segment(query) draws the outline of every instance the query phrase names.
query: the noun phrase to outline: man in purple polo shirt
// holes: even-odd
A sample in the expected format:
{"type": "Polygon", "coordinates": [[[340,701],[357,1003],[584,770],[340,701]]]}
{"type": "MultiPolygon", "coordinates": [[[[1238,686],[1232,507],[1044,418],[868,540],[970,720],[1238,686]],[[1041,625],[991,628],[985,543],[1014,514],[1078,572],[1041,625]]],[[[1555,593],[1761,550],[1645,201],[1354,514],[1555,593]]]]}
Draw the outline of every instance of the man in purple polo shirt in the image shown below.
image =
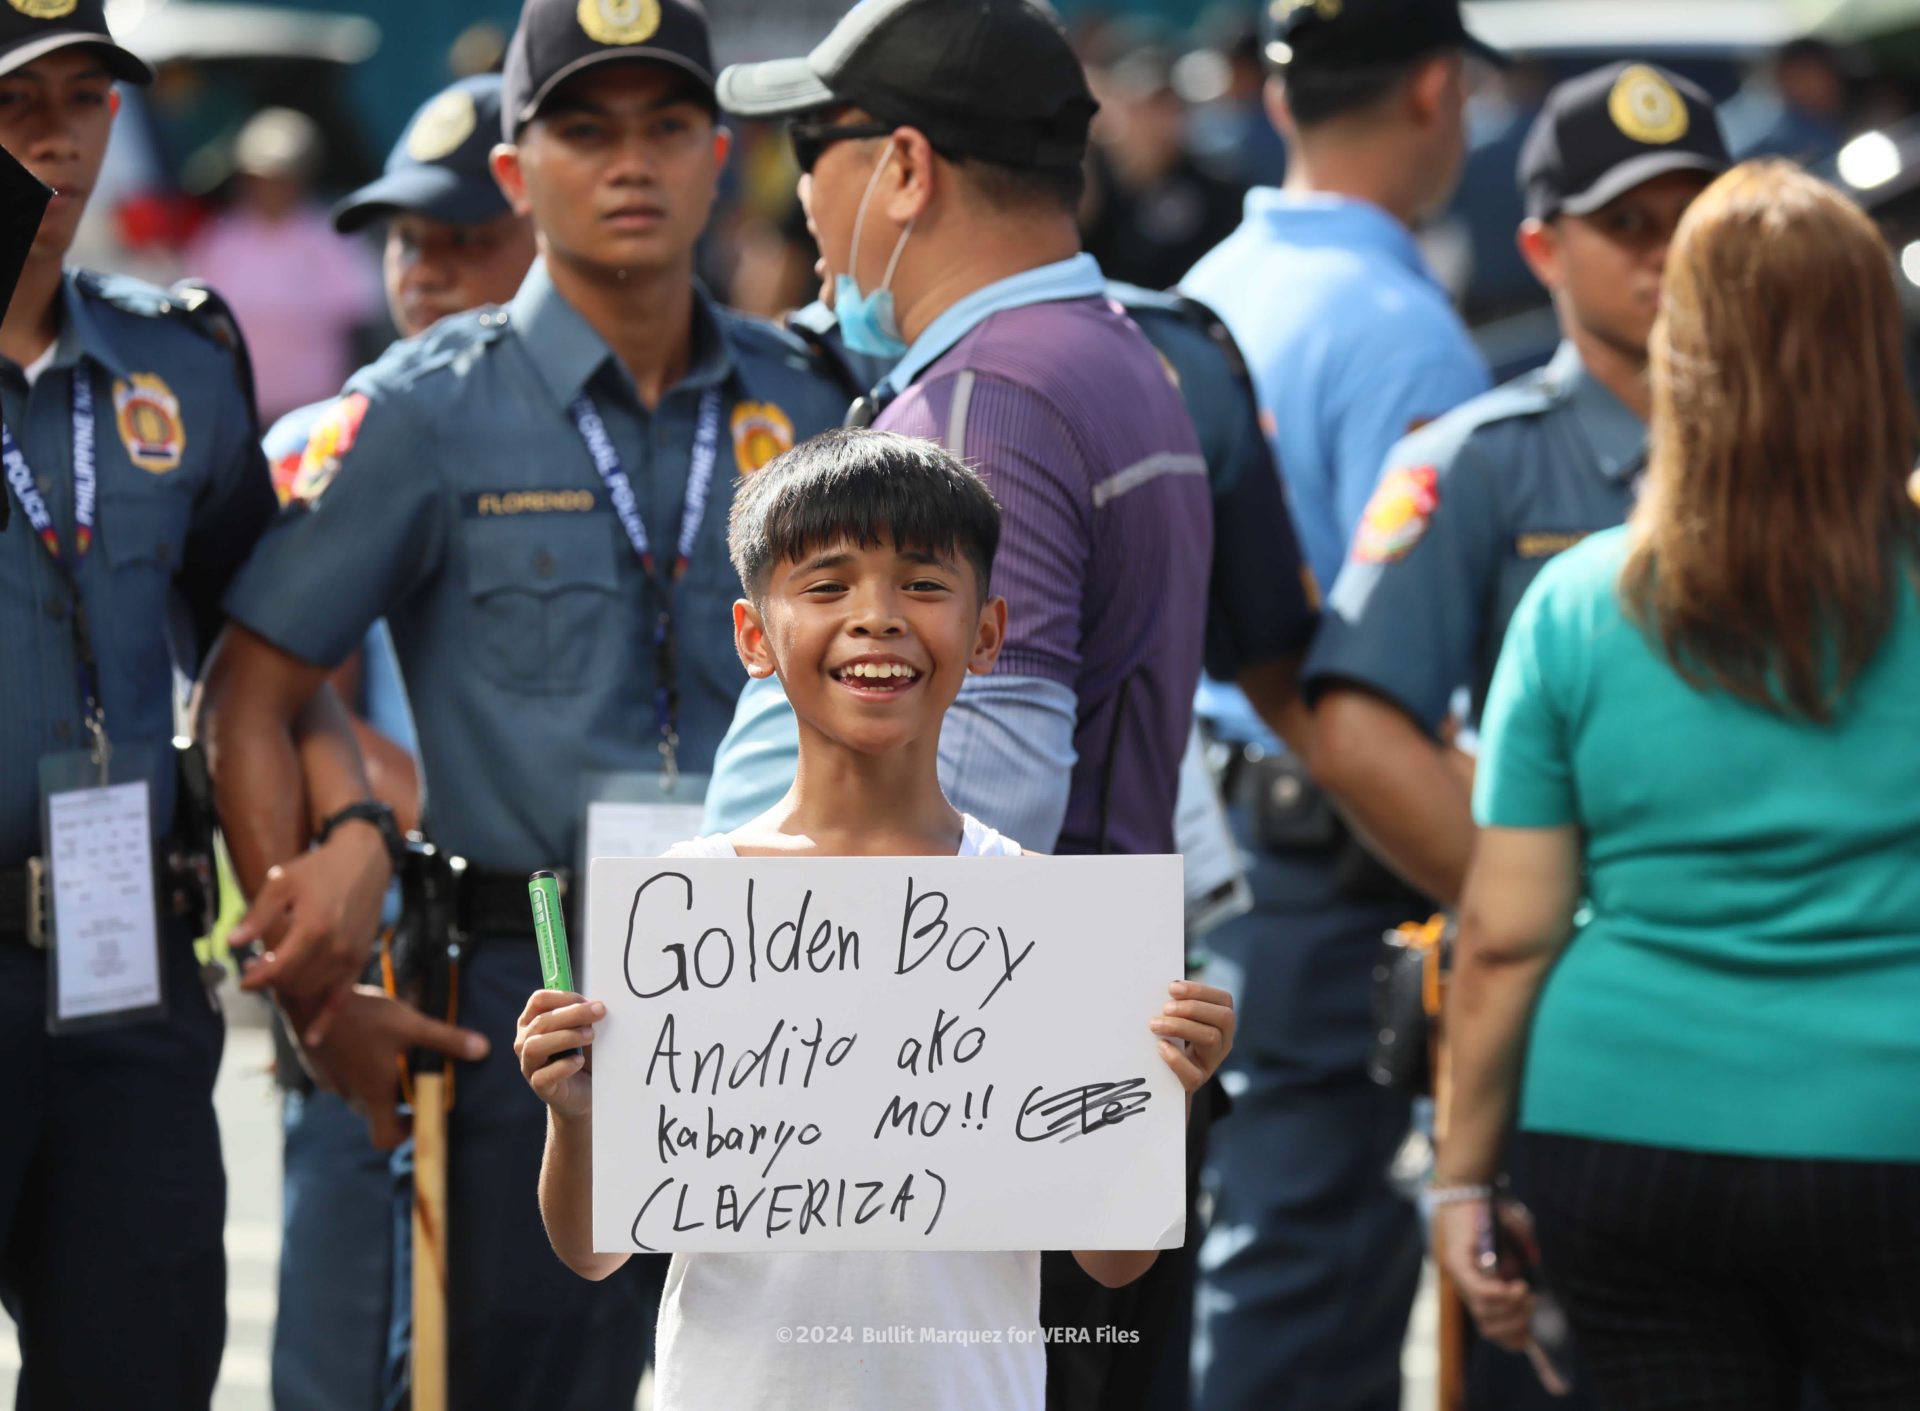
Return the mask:
{"type": "MultiPolygon", "coordinates": [[[[807,58],[731,68],[720,77],[721,106],[743,117],[791,117],[807,213],[823,254],[819,270],[849,348],[896,364],[891,375],[854,409],[854,420],[935,440],[982,471],[1006,511],[992,589],[1009,600],[1009,639],[993,676],[970,678],[942,730],[941,778],[954,803],[1035,849],[1065,853],[1174,851],[1173,806],[1202,656],[1212,537],[1207,469],[1178,388],[1146,337],[1105,295],[1100,268],[1081,251],[1075,218],[1094,99],[1058,24],[1029,0],[864,0],[807,58]]],[[[1048,1403],[1052,1409],[1145,1406],[1183,1294],[1180,1261],[1166,1258],[1126,1291],[1099,1290],[1072,1262],[1044,1261],[1042,1317],[1052,1327],[1137,1329],[1138,1343],[1050,1343],[1048,1403]]],[[[782,746],[777,737],[737,761],[743,771],[777,771],[782,746]]],[[[728,792],[729,754],[716,759],[715,796],[728,792]]]]}
{"type": "Polygon", "coordinates": [[[1104,294],[1100,269],[1081,249],[1075,220],[1093,98],[1058,23],[1028,0],[865,0],[806,58],[732,67],[721,76],[721,105],[741,117],[791,117],[803,199],[823,253],[819,271],[852,350],[900,361],[855,415],[878,426],[936,440],[980,469],[1005,508],[1006,530],[992,588],[1010,602],[1009,640],[996,675],[972,683],[947,721],[942,768],[962,805],[1030,846],[1065,853],[1174,851],[1173,804],[1202,652],[1212,529],[1205,463],[1179,393],[1147,339],[1104,294]]]}

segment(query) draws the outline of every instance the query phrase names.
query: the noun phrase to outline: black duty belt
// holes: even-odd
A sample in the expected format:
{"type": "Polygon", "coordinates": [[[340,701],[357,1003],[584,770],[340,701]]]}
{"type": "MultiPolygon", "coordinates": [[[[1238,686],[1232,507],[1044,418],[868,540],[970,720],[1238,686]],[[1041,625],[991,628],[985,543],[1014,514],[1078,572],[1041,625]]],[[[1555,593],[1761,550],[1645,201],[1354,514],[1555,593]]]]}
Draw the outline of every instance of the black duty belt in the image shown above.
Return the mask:
{"type": "MultiPolygon", "coordinates": [[[[510,928],[531,938],[533,934],[529,882],[531,873],[483,869],[469,867],[459,885],[457,913],[461,928],[470,934],[483,930],[497,931],[510,928]]],[[[563,906],[571,907],[573,903],[573,874],[571,869],[554,868],[563,906]]]]}
{"type": "MultiPolygon", "coordinates": [[[[194,920],[198,935],[209,932],[217,912],[217,880],[211,859],[174,840],[155,841],[155,894],[160,915],[194,920]]],[[[24,865],[0,868],[0,944],[20,944],[45,949],[51,914],[50,878],[42,860],[34,857],[24,865]]]]}

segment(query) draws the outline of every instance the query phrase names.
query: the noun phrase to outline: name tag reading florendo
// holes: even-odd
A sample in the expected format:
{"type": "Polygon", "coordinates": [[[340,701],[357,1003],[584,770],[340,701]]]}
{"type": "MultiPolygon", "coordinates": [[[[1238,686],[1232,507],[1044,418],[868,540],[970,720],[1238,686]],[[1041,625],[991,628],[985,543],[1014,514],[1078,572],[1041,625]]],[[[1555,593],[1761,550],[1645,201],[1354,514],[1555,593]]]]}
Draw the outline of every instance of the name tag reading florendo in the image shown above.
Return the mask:
{"type": "Polygon", "coordinates": [[[1137,1249],[1177,1247],[1184,1238],[1184,1095],[1148,1028],[1182,973],[1182,861],[1175,856],[1054,858],[595,859],[587,922],[594,997],[609,1007],[594,1043],[593,1216],[596,1251],[1137,1249]]]}

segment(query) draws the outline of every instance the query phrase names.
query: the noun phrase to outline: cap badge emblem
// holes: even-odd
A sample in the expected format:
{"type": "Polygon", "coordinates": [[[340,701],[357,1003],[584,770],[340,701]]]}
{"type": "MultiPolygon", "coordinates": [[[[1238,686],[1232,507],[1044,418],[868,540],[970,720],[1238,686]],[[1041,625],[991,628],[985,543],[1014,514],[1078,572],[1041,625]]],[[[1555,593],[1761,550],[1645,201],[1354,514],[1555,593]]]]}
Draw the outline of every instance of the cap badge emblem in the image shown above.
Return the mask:
{"type": "Polygon", "coordinates": [[[661,8],[659,0],[579,0],[578,19],[581,28],[595,42],[606,45],[633,45],[643,43],[655,34],[661,24],[661,8]]]}
{"type": "Polygon", "coordinates": [[[1636,64],[1623,72],[1612,89],[1608,102],[1609,113],[1617,128],[1630,139],[1647,145],[1668,145],[1686,136],[1690,125],[1689,111],[1680,94],[1664,76],[1650,67],[1636,64]]]}
{"type": "Polygon", "coordinates": [[[32,19],[47,20],[64,18],[72,14],[77,7],[78,0],[9,0],[12,8],[32,19]]]}
{"type": "Polygon", "coordinates": [[[473,134],[478,125],[478,110],[472,95],[464,91],[454,91],[437,98],[420,114],[407,138],[406,153],[410,159],[422,164],[439,162],[451,155],[473,134]]]}

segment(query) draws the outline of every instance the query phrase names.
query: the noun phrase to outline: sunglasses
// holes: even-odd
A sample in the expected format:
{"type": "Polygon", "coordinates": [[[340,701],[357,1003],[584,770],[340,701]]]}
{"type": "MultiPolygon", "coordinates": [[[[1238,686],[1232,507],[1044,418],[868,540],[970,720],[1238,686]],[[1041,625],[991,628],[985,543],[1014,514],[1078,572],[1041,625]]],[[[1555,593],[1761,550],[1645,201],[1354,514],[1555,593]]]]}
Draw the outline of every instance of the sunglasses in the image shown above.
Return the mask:
{"type": "Polygon", "coordinates": [[[810,173],[828,147],[838,141],[870,138],[890,135],[896,129],[891,125],[874,122],[840,124],[804,121],[795,121],[789,125],[789,133],[798,167],[802,173],[810,173]]]}

